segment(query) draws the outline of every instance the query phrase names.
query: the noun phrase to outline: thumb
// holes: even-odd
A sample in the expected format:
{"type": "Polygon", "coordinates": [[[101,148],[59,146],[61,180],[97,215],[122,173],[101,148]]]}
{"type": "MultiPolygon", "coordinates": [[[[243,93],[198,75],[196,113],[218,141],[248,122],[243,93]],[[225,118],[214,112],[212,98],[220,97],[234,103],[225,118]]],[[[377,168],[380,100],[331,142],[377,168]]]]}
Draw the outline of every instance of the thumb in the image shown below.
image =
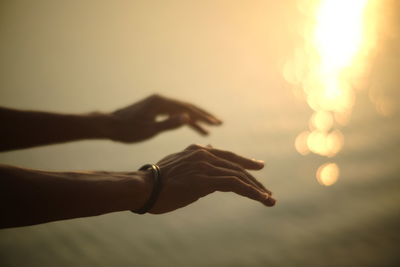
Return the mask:
{"type": "Polygon", "coordinates": [[[183,125],[187,123],[190,119],[188,114],[184,113],[182,114],[174,115],[163,121],[157,123],[156,126],[157,131],[160,131],[174,129],[178,128],[183,125]]]}

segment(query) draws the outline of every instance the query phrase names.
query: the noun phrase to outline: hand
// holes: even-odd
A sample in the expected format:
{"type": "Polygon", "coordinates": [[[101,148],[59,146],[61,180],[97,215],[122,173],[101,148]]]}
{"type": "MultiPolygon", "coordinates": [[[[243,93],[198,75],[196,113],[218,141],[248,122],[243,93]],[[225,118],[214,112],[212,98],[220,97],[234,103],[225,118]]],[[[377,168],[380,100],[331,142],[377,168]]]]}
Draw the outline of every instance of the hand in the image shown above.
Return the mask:
{"type": "Polygon", "coordinates": [[[273,206],[276,201],[271,196],[272,193],[268,190],[248,172],[244,169],[258,170],[263,168],[264,164],[260,161],[246,158],[227,151],[216,149],[209,146],[191,145],[183,151],[166,157],[157,163],[161,170],[161,174],[162,188],[158,199],[150,213],[159,214],[169,212],[188,205],[203,197],[216,191],[233,192],[245,197],[258,201],[267,206],[273,206]]]}
{"type": "Polygon", "coordinates": [[[211,125],[219,125],[223,122],[202,109],[191,104],[168,98],[158,95],[153,95],[139,102],[111,113],[113,121],[111,139],[123,142],[136,142],[148,139],[163,131],[174,129],[187,125],[202,135],[207,135],[209,132],[198,123],[201,122],[211,125]],[[155,120],[161,115],[166,115],[169,117],[162,121],[155,120]]]}

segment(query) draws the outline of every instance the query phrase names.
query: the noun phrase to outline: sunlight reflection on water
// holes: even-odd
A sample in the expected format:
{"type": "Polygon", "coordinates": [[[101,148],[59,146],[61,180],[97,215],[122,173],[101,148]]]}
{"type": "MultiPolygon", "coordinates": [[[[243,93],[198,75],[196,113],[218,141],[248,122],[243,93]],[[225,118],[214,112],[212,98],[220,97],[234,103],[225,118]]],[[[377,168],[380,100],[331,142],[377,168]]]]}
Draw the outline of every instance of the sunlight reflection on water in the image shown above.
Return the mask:
{"type": "Polygon", "coordinates": [[[318,181],[321,185],[329,186],[335,183],[336,183],[337,180],[339,176],[339,169],[336,163],[327,163],[322,165],[318,168],[316,177],[318,181]]]}
{"type": "MultiPolygon", "coordinates": [[[[295,148],[300,154],[305,155],[311,153],[330,158],[340,152],[344,144],[344,137],[340,128],[348,123],[355,100],[355,89],[363,89],[361,82],[366,74],[373,49],[377,41],[377,18],[372,11],[378,4],[376,0],[356,0],[352,1],[340,0],[305,0],[299,2],[299,7],[306,15],[315,14],[307,21],[302,33],[304,40],[304,46],[296,49],[293,58],[286,63],[283,70],[283,75],[287,81],[302,89],[300,94],[314,112],[309,120],[309,130],[301,132],[295,140],[295,148]]],[[[320,184],[331,185],[335,183],[339,176],[339,167],[334,163],[321,165],[317,171],[317,179],[320,184]]],[[[378,106],[382,114],[390,113],[390,108],[381,101],[378,106]]]]}

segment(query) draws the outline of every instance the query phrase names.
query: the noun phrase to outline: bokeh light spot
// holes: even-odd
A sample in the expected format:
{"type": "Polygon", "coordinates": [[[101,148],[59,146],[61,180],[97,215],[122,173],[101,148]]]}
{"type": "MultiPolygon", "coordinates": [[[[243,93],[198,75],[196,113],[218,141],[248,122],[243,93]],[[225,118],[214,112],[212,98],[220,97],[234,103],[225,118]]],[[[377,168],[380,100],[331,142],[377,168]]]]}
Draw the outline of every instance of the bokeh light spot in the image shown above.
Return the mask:
{"type": "Polygon", "coordinates": [[[339,167],[334,163],[325,163],[318,168],[316,176],[318,182],[322,185],[326,186],[330,186],[336,183],[339,177],[339,167]]]}
{"type": "Polygon", "coordinates": [[[316,113],[315,111],[311,118],[311,125],[310,125],[312,128],[322,132],[326,132],[330,130],[333,126],[333,118],[330,112],[324,111],[317,111],[316,113]]]}
{"type": "Polygon", "coordinates": [[[307,145],[307,141],[309,133],[309,131],[304,131],[298,135],[295,140],[295,147],[299,154],[304,155],[306,155],[310,153],[310,151],[307,145]]]}

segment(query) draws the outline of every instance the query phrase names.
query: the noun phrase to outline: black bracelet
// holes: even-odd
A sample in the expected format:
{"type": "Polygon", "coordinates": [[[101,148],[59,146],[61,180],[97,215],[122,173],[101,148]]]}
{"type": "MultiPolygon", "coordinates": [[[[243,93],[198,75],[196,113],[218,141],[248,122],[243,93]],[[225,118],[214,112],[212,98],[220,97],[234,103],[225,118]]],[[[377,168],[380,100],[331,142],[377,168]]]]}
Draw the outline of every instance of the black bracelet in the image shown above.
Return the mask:
{"type": "Polygon", "coordinates": [[[152,191],[148,200],[144,205],[144,206],[136,210],[132,210],[132,212],[140,214],[144,214],[148,212],[154,205],[156,201],[161,190],[162,183],[161,182],[161,171],[158,165],[154,164],[146,164],[139,169],[140,171],[147,170],[151,169],[153,174],[153,187],[152,191]]]}

